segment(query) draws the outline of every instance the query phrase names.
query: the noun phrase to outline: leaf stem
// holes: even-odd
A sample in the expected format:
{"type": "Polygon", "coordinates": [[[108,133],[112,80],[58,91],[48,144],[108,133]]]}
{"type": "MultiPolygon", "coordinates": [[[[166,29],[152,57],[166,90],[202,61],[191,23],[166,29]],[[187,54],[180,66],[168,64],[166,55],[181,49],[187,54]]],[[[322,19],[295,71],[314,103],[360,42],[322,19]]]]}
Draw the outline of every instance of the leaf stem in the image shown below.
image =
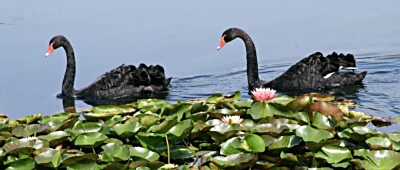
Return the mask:
{"type": "Polygon", "coordinates": [[[168,138],[166,133],[165,136],[167,147],[168,163],[169,165],[170,163],[170,151],[168,139],[168,138]]]}

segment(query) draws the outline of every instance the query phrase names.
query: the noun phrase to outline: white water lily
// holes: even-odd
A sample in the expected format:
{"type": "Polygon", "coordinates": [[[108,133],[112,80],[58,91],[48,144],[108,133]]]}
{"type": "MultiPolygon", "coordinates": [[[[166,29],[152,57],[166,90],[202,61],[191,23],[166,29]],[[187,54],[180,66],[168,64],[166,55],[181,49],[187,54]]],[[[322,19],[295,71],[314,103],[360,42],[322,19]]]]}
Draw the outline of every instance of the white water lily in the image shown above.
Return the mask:
{"type": "Polygon", "coordinates": [[[236,115],[234,116],[226,116],[221,119],[221,123],[230,124],[235,124],[233,123],[240,124],[245,120],[240,117],[241,116],[236,115]]]}

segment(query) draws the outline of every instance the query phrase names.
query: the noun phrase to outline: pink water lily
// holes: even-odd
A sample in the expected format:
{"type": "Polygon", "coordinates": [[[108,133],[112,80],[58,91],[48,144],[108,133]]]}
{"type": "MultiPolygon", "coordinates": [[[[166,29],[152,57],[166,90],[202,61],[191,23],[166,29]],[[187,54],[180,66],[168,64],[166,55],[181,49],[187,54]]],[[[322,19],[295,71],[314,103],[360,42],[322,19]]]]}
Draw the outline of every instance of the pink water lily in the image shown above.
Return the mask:
{"type": "Polygon", "coordinates": [[[235,124],[240,124],[245,120],[243,119],[239,116],[235,115],[237,116],[226,116],[221,119],[221,123],[228,124],[232,124],[237,123],[235,124]]]}
{"type": "Polygon", "coordinates": [[[275,98],[276,96],[277,98],[276,90],[270,89],[271,88],[266,88],[260,87],[262,88],[256,88],[255,90],[251,91],[253,98],[258,101],[263,102],[271,100],[275,98]]]}

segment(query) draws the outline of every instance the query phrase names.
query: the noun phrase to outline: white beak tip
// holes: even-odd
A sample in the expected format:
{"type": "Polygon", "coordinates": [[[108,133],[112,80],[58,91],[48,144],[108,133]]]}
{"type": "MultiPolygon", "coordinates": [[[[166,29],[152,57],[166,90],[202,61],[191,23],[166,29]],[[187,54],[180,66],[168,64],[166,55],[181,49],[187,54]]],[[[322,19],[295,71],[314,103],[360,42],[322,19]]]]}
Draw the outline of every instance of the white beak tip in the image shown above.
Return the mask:
{"type": "Polygon", "coordinates": [[[51,53],[46,53],[45,55],[47,58],[50,54],[51,53]]]}

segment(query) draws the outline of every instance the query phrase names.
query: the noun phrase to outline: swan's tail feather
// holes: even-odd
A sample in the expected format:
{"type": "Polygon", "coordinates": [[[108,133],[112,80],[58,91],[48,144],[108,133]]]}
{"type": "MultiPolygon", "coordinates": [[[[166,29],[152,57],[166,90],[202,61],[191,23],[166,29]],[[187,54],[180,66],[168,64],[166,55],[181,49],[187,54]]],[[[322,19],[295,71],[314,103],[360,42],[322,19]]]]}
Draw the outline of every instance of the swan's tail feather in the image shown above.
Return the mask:
{"type": "Polygon", "coordinates": [[[342,53],[338,54],[335,52],[331,53],[333,54],[327,56],[327,58],[331,59],[332,60],[337,60],[339,63],[339,70],[357,70],[356,63],[356,61],[353,54],[349,54],[345,55],[342,53]]]}

